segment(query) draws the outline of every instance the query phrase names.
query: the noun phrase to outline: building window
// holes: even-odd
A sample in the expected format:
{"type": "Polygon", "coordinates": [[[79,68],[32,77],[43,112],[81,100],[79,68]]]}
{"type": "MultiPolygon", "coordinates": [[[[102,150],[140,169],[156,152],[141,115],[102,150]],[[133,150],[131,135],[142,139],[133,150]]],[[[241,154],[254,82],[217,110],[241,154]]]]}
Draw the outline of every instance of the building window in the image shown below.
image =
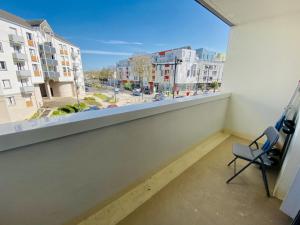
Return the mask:
{"type": "Polygon", "coordinates": [[[3,52],[3,49],[2,42],[0,42],[0,52],[3,52]]]}
{"type": "Polygon", "coordinates": [[[0,70],[7,70],[5,61],[0,61],[0,70]]]}
{"type": "Polygon", "coordinates": [[[38,65],[36,64],[32,64],[33,70],[36,71],[38,70],[38,65]]]}
{"type": "Polygon", "coordinates": [[[7,104],[11,106],[16,105],[15,98],[12,96],[8,97],[6,97],[7,103],[7,104]]]}
{"type": "Polygon", "coordinates": [[[63,72],[67,72],[67,68],[65,67],[63,67],[63,72]]]}
{"type": "Polygon", "coordinates": [[[32,34],[30,33],[26,33],[27,39],[28,40],[32,40],[32,34]]]}
{"type": "Polygon", "coordinates": [[[24,67],[24,64],[19,62],[17,64],[17,69],[18,71],[26,69],[24,67]]]}
{"type": "Polygon", "coordinates": [[[15,45],[13,46],[14,52],[21,53],[21,47],[17,45],[15,45]]]}
{"type": "Polygon", "coordinates": [[[30,86],[29,85],[28,80],[26,79],[21,79],[21,83],[22,87],[30,86]]]}
{"type": "Polygon", "coordinates": [[[33,49],[29,49],[30,53],[31,56],[35,56],[35,50],[33,49]]]}
{"type": "Polygon", "coordinates": [[[9,79],[4,79],[6,80],[2,80],[2,84],[5,89],[10,89],[11,87],[11,83],[9,79]]]}

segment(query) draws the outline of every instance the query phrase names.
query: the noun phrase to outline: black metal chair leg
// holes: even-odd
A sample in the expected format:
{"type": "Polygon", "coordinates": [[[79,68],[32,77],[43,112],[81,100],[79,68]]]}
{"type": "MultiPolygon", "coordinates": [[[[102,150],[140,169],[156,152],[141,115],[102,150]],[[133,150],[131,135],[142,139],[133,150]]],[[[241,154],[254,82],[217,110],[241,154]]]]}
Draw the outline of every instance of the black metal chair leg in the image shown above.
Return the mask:
{"type": "Polygon", "coordinates": [[[226,183],[228,183],[232,180],[242,172],[254,162],[252,161],[250,162],[235,174],[233,175],[235,176],[233,176],[226,181],[226,183]]]}
{"type": "Polygon", "coordinates": [[[262,163],[261,166],[261,170],[264,184],[266,192],[268,197],[270,197],[270,194],[268,184],[266,173],[265,167],[262,163]]]}
{"type": "Polygon", "coordinates": [[[234,162],[236,162],[234,161],[238,158],[236,156],[234,159],[229,162],[227,166],[229,166],[234,162]]]}

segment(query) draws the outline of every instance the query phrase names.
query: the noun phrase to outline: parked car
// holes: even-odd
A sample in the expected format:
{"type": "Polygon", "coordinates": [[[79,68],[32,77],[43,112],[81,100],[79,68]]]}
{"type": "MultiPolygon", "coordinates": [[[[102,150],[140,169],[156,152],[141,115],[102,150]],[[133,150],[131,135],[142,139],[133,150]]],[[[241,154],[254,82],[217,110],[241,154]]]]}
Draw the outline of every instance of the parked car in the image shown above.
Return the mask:
{"type": "Polygon", "coordinates": [[[153,99],[153,101],[160,101],[165,99],[165,95],[162,93],[159,93],[155,94],[155,95],[153,99]]]}
{"type": "Polygon", "coordinates": [[[151,94],[151,92],[149,87],[145,87],[144,90],[144,94],[149,95],[151,94]]]}
{"type": "Polygon", "coordinates": [[[116,87],[115,89],[114,87],[114,91],[117,95],[120,91],[120,89],[116,87]]]}
{"type": "Polygon", "coordinates": [[[107,108],[114,108],[119,107],[115,104],[110,104],[112,105],[108,105],[107,108]]]}
{"type": "Polygon", "coordinates": [[[141,94],[141,89],[135,88],[132,93],[132,95],[136,96],[140,96],[141,94]]]}

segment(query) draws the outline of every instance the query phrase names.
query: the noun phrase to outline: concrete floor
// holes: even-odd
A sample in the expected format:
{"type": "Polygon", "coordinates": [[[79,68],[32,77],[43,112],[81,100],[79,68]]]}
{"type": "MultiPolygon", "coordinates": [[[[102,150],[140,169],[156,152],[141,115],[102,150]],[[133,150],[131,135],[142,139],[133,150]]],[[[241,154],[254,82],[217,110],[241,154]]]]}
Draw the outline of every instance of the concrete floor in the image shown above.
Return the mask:
{"type": "MultiPolygon", "coordinates": [[[[157,194],[118,224],[119,225],[223,225],[287,225],[291,223],[291,219],[279,210],[281,202],[275,198],[267,198],[266,196],[260,171],[257,167],[253,166],[247,169],[229,184],[225,183],[226,179],[230,177],[233,173],[233,168],[225,166],[232,158],[231,147],[234,142],[247,143],[247,141],[234,137],[228,139],[173,181],[157,194]]],[[[269,171],[268,174],[270,189],[273,189],[276,178],[277,171],[269,171]]],[[[238,168],[245,163],[241,160],[237,164],[238,168]]]]}

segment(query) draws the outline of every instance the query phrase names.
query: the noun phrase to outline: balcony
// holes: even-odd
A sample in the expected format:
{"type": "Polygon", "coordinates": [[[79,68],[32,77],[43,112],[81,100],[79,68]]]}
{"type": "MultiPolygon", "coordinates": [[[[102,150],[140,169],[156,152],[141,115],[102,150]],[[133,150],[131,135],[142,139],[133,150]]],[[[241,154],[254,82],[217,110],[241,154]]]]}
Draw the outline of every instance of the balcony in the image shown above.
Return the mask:
{"type": "Polygon", "coordinates": [[[23,45],[25,42],[23,37],[18,35],[13,34],[9,34],[9,38],[10,42],[16,45],[23,45]]]}
{"type": "Polygon", "coordinates": [[[40,49],[40,50],[46,54],[51,55],[56,54],[56,49],[53,47],[45,44],[43,47],[41,44],[40,49]]]}
{"type": "Polygon", "coordinates": [[[44,59],[46,58],[43,58],[42,61],[44,65],[53,66],[57,66],[58,65],[58,61],[54,59],[48,58],[44,59]]]}
{"type": "Polygon", "coordinates": [[[59,80],[60,74],[59,72],[55,71],[45,71],[44,73],[45,77],[51,80],[55,80],[55,81],[59,80]]]}
{"type": "MultiPolygon", "coordinates": [[[[16,140],[14,134],[6,135],[6,141],[0,138],[2,150],[13,148],[19,151],[8,151],[4,160],[0,162],[7,169],[0,171],[1,178],[7,180],[0,188],[0,196],[3,203],[14,201],[14,207],[4,209],[0,215],[7,224],[17,224],[25,219],[33,225],[65,224],[70,221],[77,221],[69,224],[80,224],[77,219],[85,218],[83,222],[99,221],[97,224],[110,224],[109,220],[119,221],[123,224],[146,224],[167,224],[190,224],[195,220],[205,224],[206,218],[213,218],[215,224],[222,224],[227,216],[239,209],[240,215],[234,220],[239,224],[243,224],[245,213],[249,213],[249,206],[256,216],[253,220],[257,225],[262,217],[276,225],[284,225],[291,221],[278,210],[279,202],[275,199],[266,199],[263,184],[260,179],[258,169],[254,167],[237,184],[227,185],[224,180],[232,174],[232,169],[225,164],[232,158],[231,145],[236,142],[246,143],[247,141],[222,132],[230,95],[225,93],[206,96],[197,96],[173,100],[102,110],[98,112],[86,112],[56,119],[41,120],[37,123],[28,122],[17,125],[20,135],[26,134],[26,138],[16,140]],[[119,193],[138,180],[145,180],[123,196],[125,201],[118,199],[103,207],[93,207],[119,193]],[[245,198],[256,199],[248,204],[241,200],[245,198]],[[124,217],[145,202],[147,202],[129,216],[124,217]],[[60,207],[65,213],[53,215],[60,207]],[[153,174],[153,171],[159,171],[153,175],[145,178],[145,174],[153,174]],[[44,211],[41,217],[33,216],[44,211]],[[148,132],[137,132],[140,128],[148,132]],[[11,188],[11,183],[19,185],[11,188]],[[28,207],[32,204],[40,207],[28,207]],[[166,216],[160,216],[161,211],[166,216]],[[45,214],[44,207],[48,208],[45,214]],[[11,217],[15,212],[17,216],[11,217]],[[26,194],[20,190],[26,190],[26,194]],[[19,209],[24,213],[20,214],[19,209]],[[20,161],[25,163],[15,163],[20,161]]],[[[276,172],[268,175],[272,188],[275,182],[276,172]]],[[[7,132],[11,132],[10,128],[2,127],[7,132]]]]}
{"type": "Polygon", "coordinates": [[[34,55],[31,55],[31,61],[34,62],[38,62],[38,57],[34,55]]]}
{"type": "Polygon", "coordinates": [[[31,71],[29,70],[18,70],[17,72],[16,70],[17,77],[21,79],[24,78],[32,77],[31,76],[31,71]]]}
{"type": "Polygon", "coordinates": [[[34,92],[34,86],[30,85],[31,86],[21,86],[20,89],[21,93],[25,94],[29,94],[34,92]]]}
{"type": "Polygon", "coordinates": [[[13,58],[15,62],[25,62],[27,60],[27,56],[25,54],[17,52],[14,52],[13,54],[13,58]]]}
{"type": "MultiPolygon", "coordinates": [[[[2,181],[0,187],[0,222],[4,224],[17,225],[26,223],[32,225],[90,224],[105,225],[134,225],[147,224],[180,225],[184,224],[243,225],[261,224],[268,225],[289,225],[295,214],[281,211],[281,199],[284,203],[290,190],[297,190],[295,178],[299,168],[300,127],[298,123],[285,160],[280,171],[273,169],[268,170],[269,182],[273,197],[268,199],[265,194],[259,168],[254,166],[250,167],[230,184],[225,184],[226,179],[233,174],[233,168],[226,165],[232,157],[231,148],[233,143],[248,143],[266,127],[276,122],[286,106],[299,79],[298,65],[300,16],[295,2],[283,5],[275,1],[270,5],[257,0],[239,3],[227,0],[197,0],[230,26],[230,38],[221,93],[210,94],[136,105],[78,113],[60,117],[0,125],[0,151],[4,151],[0,158],[0,177],[2,181]]],[[[293,212],[299,209],[299,191],[293,202],[293,212]]],[[[238,168],[245,164],[239,160],[238,168]]]]}
{"type": "Polygon", "coordinates": [[[72,62],[73,68],[79,69],[79,65],[81,64],[73,62],[73,64],[72,62]]]}
{"type": "Polygon", "coordinates": [[[41,76],[41,71],[39,70],[35,70],[34,72],[34,76],[37,77],[41,76]]]}
{"type": "Polygon", "coordinates": [[[78,58],[77,57],[80,55],[76,52],[75,51],[71,52],[71,56],[74,60],[78,58]]]}
{"type": "Polygon", "coordinates": [[[32,40],[27,40],[27,42],[28,46],[33,47],[35,47],[35,42],[32,40]]]}

